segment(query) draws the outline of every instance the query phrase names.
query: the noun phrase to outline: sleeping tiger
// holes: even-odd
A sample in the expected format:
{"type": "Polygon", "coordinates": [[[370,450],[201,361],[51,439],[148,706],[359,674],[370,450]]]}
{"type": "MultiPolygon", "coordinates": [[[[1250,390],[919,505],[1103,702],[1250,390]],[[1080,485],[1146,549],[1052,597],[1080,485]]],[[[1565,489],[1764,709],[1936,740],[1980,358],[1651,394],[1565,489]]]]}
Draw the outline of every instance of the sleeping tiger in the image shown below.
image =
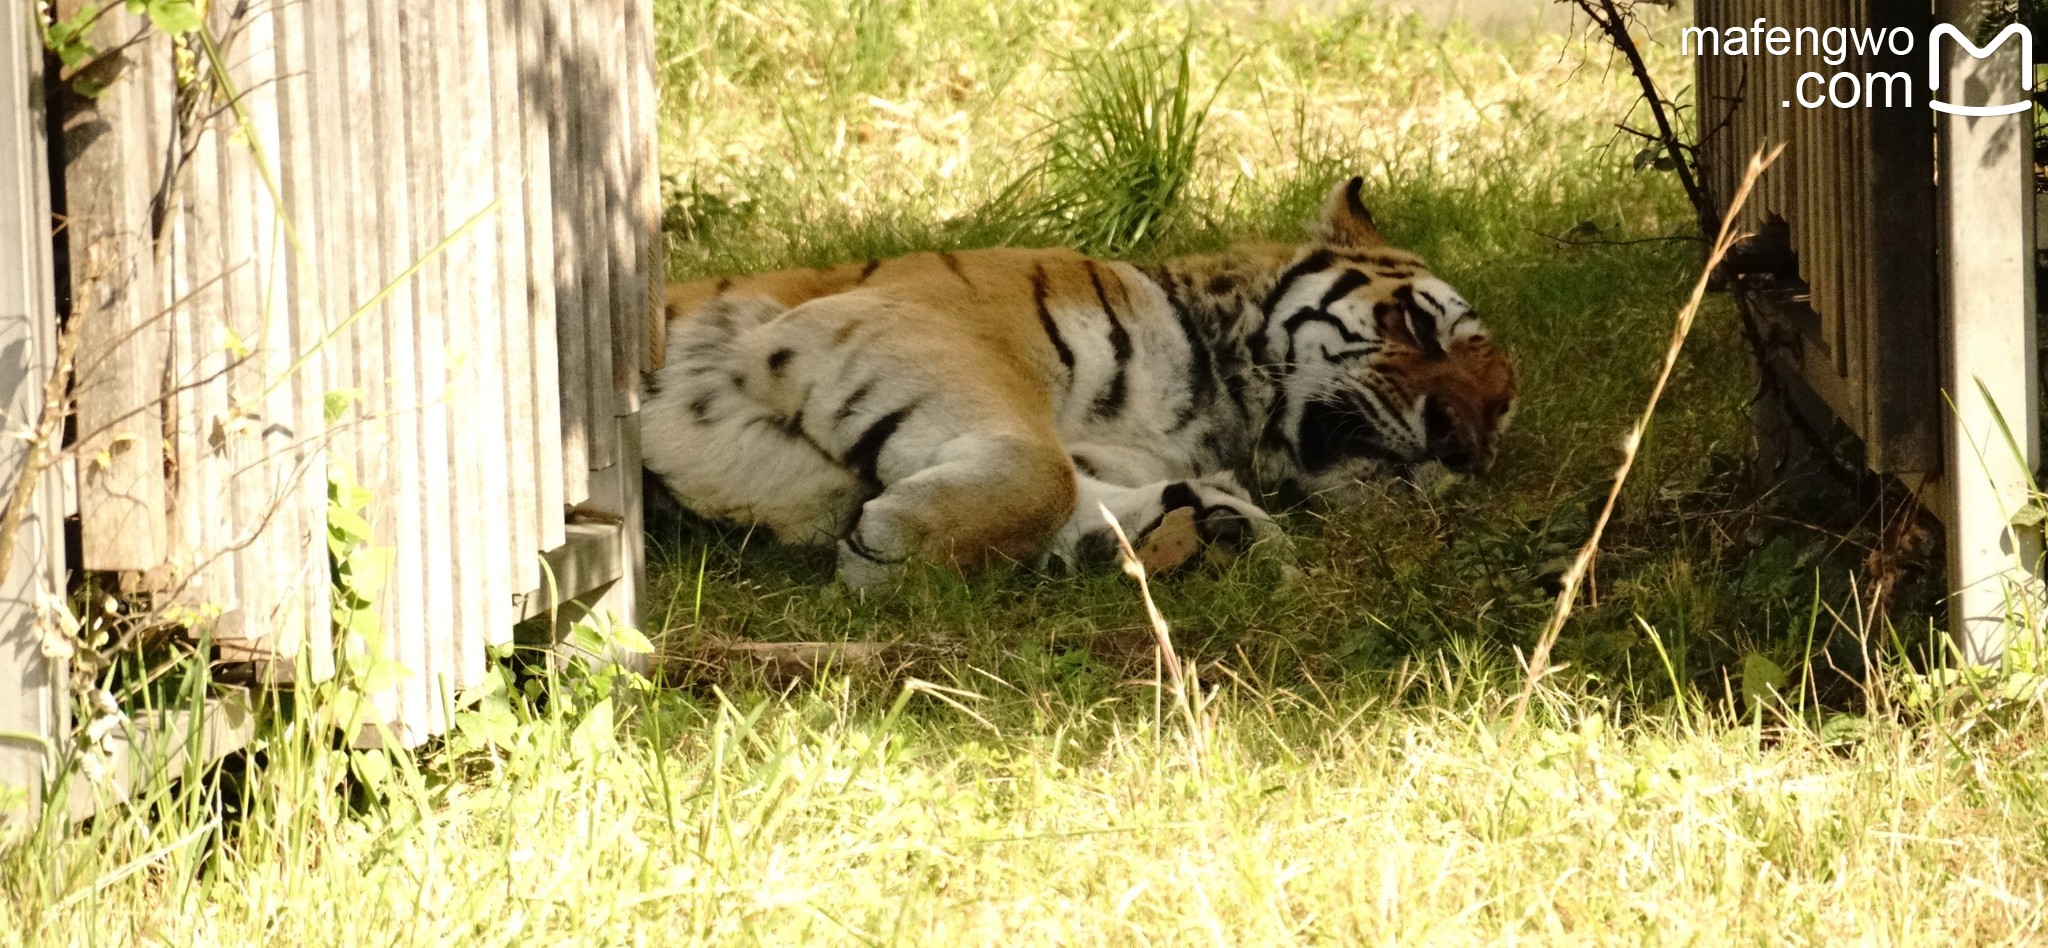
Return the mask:
{"type": "Polygon", "coordinates": [[[857,588],[889,581],[912,559],[968,568],[994,560],[1082,563],[1114,546],[1099,504],[1141,537],[1172,511],[1188,507],[1203,543],[1240,545],[1279,535],[1245,485],[1324,492],[1431,461],[1465,474],[1489,470],[1517,395],[1514,370],[1465,301],[1412,254],[1388,245],[1361,201],[1357,177],[1333,190],[1305,245],[1251,245],[1149,265],[1095,260],[1067,250],[1005,249],[923,254],[853,265],[669,286],[666,364],[652,375],[642,417],[645,465],[697,514],[768,527],[781,542],[837,545],[839,578],[857,588]]]}

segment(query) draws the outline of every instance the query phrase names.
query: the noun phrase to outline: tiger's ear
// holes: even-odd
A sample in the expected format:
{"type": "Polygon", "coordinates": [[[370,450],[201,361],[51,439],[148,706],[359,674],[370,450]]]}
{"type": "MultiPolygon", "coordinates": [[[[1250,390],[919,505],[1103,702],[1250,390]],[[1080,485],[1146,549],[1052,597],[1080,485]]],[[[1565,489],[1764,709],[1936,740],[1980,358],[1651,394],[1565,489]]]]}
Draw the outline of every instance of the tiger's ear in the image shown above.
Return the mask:
{"type": "Polygon", "coordinates": [[[1367,247],[1384,245],[1388,243],[1378,229],[1372,215],[1362,202],[1360,195],[1364,183],[1362,177],[1355,176],[1333,189],[1324,204],[1318,235],[1323,241],[1341,246],[1367,247]]]}

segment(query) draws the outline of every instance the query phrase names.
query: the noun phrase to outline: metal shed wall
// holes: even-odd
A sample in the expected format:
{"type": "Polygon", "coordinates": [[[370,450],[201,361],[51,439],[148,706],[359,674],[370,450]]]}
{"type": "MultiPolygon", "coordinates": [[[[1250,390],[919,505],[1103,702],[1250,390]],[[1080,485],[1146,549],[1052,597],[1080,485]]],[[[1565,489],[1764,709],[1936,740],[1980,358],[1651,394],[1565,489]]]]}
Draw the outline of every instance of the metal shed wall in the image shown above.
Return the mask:
{"type": "MultiPolygon", "coordinates": [[[[80,353],[74,389],[77,454],[39,527],[51,536],[65,513],[79,520],[72,560],[149,602],[205,617],[222,661],[247,663],[270,680],[329,676],[350,645],[335,639],[326,537],[329,475],[350,475],[373,493],[369,527],[392,563],[375,596],[387,649],[404,673],[376,697],[381,718],[405,744],[446,729],[453,693],[482,679],[488,647],[506,642],[521,619],[592,606],[636,622],[641,575],[637,390],[663,282],[656,159],[652,0],[465,0],[442,3],[363,3],[352,0],[216,0],[207,7],[207,38],[174,41],[112,3],[90,34],[114,81],[65,120],[56,168],[41,151],[42,58],[33,4],[0,26],[0,227],[0,343],[0,401],[11,429],[32,418],[59,320],[79,320],[80,353]],[[69,263],[68,314],[47,277],[53,234],[69,263]],[[64,226],[53,229],[44,187],[52,184],[64,226]]],[[[61,591],[62,545],[19,558],[0,612],[0,730],[52,738],[67,731],[52,667],[31,655],[29,576],[61,591]]],[[[0,784],[33,785],[41,764],[0,739],[0,784]]],[[[12,441],[0,455],[0,478],[21,459],[12,441]]],[[[80,0],[59,0],[56,16],[76,14],[80,0]]]]}
{"type": "MultiPolygon", "coordinates": [[[[55,346],[49,253],[49,208],[43,173],[44,150],[40,39],[27,12],[0,17],[0,414],[0,427],[13,432],[39,415],[55,346]]],[[[36,624],[36,597],[61,589],[61,505],[54,477],[45,476],[26,520],[8,574],[0,579],[0,794],[11,787],[27,789],[32,808],[44,782],[51,741],[69,730],[65,663],[45,653],[36,624]]],[[[26,459],[26,444],[10,438],[0,445],[0,497],[13,497],[26,459]]],[[[0,801],[0,818],[6,817],[4,801],[0,801]]]]}
{"type": "MultiPolygon", "coordinates": [[[[1789,339],[1772,339],[1791,362],[1784,373],[1797,378],[1862,439],[1871,470],[1899,475],[1948,526],[1952,625],[1967,656],[1995,660],[2016,617],[2039,623],[2039,537],[2010,523],[2030,496],[2029,481],[2039,459],[2031,111],[1997,118],[1940,114],[1929,107],[1931,29],[1944,22],[1976,37],[1991,9],[1979,0],[1892,2],[1877,0],[1698,0],[1695,23],[1701,27],[1765,26],[1907,30],[1915,42],[1903,54],[1892,44],[1830,64],[1820,54],[1698,56],[1695,87],[1703,179],[1712,196],[1723,201],[1732,193],[1750,154],[1771,144],[1787,145],[1737,225],[1759,236],[1732,272],[1737,290],[1789,324],[1789,339]],[[1840,73],[1855,76],[1859,93],[1879,74],[1901,76],[1855,107],[1802,105],[1840,73]]],[[[1935,51],[1944,96],[1963,105],[2025,100],[2019,44],[2009,43],[1979,60],[1954,45],[1935,51]]]]}

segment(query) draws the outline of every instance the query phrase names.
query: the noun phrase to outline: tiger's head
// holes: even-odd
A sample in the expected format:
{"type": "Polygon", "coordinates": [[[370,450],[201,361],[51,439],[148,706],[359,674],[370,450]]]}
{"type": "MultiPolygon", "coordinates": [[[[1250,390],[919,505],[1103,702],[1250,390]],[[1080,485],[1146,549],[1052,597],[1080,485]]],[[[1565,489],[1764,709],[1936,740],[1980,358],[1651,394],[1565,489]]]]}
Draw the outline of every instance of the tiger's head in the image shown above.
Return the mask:
{"type": "Polygon", "coordinates": [[[1466,301],[1413,254],[1388,245],[1360,198],[1362,179],[1354,178],[1332,190],[1310,240],[1298,251],[1265,300],[1264,363],[1275,368],[1279,390],[1267,427],[1265,456],[1293,468],[1280,473],[1311,493],[1341,488],[1368,477],[1436,462],[1457,473],[1480,474],[1493,467],[1517,394],[1515,371],[1466,301]]]}

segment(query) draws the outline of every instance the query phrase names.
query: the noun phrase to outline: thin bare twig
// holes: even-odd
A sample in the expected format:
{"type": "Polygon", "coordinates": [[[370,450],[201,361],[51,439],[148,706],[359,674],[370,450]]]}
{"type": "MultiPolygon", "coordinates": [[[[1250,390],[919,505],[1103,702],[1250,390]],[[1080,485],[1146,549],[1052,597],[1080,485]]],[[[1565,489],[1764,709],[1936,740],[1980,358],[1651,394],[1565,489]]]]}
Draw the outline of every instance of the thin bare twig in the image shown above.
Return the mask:
{"type": "Polygon", "coordinates": [[[1622,458],[1601,511],[1585,544],[1581,547],[1564,576],[1554,610],[1530,656],[1526,681],[1516,701],[1509,732],[1516,732],[1524,720],[1529,703],[1540,680],[1548,674],[1550,654],[1573,608],[1580,585],[1591,567],[1654,414],[1678,360],[1713,272],[1736,241],[1744,236],[1733,231],[1732,224],[1759,176],[1781,155],[1783,145],[1753,156],[1706,262],[1686,304],[1680,309],[1663,363],[1645,406],[1624,441],[1622,458]]]}
{"type": "MultiPolygon", "coordinates": [[[[1733,96],[1723,97],[1719,101],[1730,103],[1724,112],[1721,121],[1701,135],[1694,145],[1696,149],[1703,148],[1717,136],[1730,128],[1735,110],[1747,96],[1750,74],[1747,61],[1745,61],[1740,80],[1733,96]]],[[[1704,120],[1704,107],[1700,112],[1704,120]]]]}
{"type": "Polygon", "coordinates": [[[1530,233],[1565,246],[1628,246],[1652,243],[1681,242],[1704,242],[1704,237],[1687,234],[1671,235],[1630,239],[1608,239],[1604,238],[1584,239],[1546,233],[1532,228],[1527,228],[1530,233]]]}
{"type": "Polygon", "coordinates": [[[1630,17],[1619,8],[1614,0],[1571,0],[1606,36],[1613,47],[1623,55],[1642,88],[1658,131],[1655,136],[1624,127],[1624,129],[1658,142],[1673,159],[1674,168],[1699,218],[1701,234],[1716,233],[1722,230],[1718,208],[1695,175],[1689,159],[1692,149],[1678,134],[1639,50],[1628,30],[1630,17]]]}
{"type": "Polygon", "coordinates": [[[10,575],[12,560],[25,521],[43,475],[63,453],[61,444],[64,422],[69,414],[69,394],[74,360],[79,341],[80,321],[74,320],[66,324],[59,334],[55,363],[44,384],[42,412],[29,435],[29,448],[4,511],[0,516],[0,577],[10,575]]]}

